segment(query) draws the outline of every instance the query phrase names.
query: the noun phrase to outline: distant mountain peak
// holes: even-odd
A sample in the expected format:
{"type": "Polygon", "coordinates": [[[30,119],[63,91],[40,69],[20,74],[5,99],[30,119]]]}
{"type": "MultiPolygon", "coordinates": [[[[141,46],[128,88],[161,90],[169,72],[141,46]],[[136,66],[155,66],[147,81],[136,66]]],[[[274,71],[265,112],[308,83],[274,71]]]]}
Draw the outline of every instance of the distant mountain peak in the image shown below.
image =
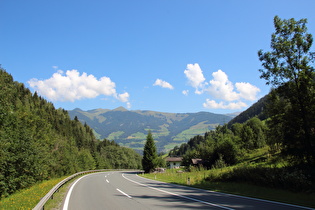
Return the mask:
{"type": "Polygon", "coordinates": [[[166,151],[173,147],[182,143],[186,142],[191,138],[197,135],[204,135],[205,132],[216,128],[216,126],[229,122],[232,118],[221,114],[216,114],[208,112],[188,113],[169,113],[143,110],[128,110],[123,107],[119,107],[113,110],[103,109],[98,109],[87,111],[77,111],[73,110],[68,112],[73,120],[76,115],[82,123],[87,123],[92,128],[100,139],[114,140],[114,141],[122,146],[130,147],[139,151],[142,151],[148,130],[151,130],[157,143],[156,144],[158,151],[166,151]]]}
{"type": "Polygon", "coordinates": [[[129,111],[127,109],[122,106],[118,107],[117,108],[112,110],[113,111],[129,111]]]}

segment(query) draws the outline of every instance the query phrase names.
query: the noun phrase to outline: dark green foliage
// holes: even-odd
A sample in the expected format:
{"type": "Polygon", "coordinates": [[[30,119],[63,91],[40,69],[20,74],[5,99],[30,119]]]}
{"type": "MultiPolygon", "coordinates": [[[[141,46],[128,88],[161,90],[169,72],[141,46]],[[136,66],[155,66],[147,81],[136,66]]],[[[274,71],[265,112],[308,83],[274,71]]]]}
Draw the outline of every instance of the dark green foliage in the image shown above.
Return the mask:
{"type": "Polygon", "coordinates": [[[306,19],[302,19],[297,21],[293,19],[282,20],[277,16],[274,19],[275,33],[272,34],[271,41],[271,46],[272,50],[269,52],[258,51],[258,55],[264,69],[260,70],[262,78],[266,80],[266,84],[269,84],[276,88],[274,92],[277,96],[270,97],[272,103],[268,109],[270,118],[269,125],[271,129],[270,138],[281,138],[282,148],[282,154],[288,157],[292,157],[291,162],[304,164],[302,163],[306,162],[315,166],[315,134],[314,130],[315,124],[315,70],[312,64],[314,61],[314,54],[310,52],[313,40],[312,34],[307,33],[306,19]]]}
{"type": "Polygon", "coordinates": [[[153,171],[158,165],[157,154],[156,147],[152,135],[151,131],[149,131],[146,139],[146,143],[145,144],[143,153],[142,166],[145,173],[149,173],[153,171]]]}
{"type": "Polygon", "coordinates": [[[133,151],[122,148],[113,142],[96,140],[92,129],[87,125],[82,125],[77,117],[72,121],[67,112],[62,109],[55,109],[53,104],[38,96],[36,92],[33,95],[22,83],[14,82],[12,76],[7,73],[4,69],[0,68],[0,198],[8,195],[18,190],[29,186],[37,182],[54,177],[70,174],[80,171],[102,168],[120,167],[127,168],[141,168],[141,157],[133,151]],[[113,153],[122,155],[111,161],[110,157],[105,157],[106,149],[114,145],[116,149],[113,153]],[[126,164],[115,164],[120,161],[126,164]]]}
{"type": "Polygon", "coordinates": [[[120,169],[134,169],[141,168],[141,156],[133,151],[132,149],[118,146],[119,145],[108,145],[110,146],[103,147],[100,152],[102,159],[106,160],[107,166],[107,168],[120,169]]]}
{"type": "Polygon", "coordinates": [[[243,123],[252,118],[252,117],[256,117],[263,121],[264,120],[267,118],[265,111],[266,107],[268,103],[268,94],[260,99],[255,103],[247,109],[234,118],[230,121],[228,123],[228,127],[230,128],[236,123],[243,123]]]}
{"type": "Polygon", "coordinates": [[[241,154],[250,150],[257,149],[266,146],[266,135],[267,129],[264,123],[256,117],[254,117],[242,124],[238,123],[234,124],[230,130],[227,125],[219,126],[214,130],[208,132],[203,136],[196,136],[180,146],[177,146],[169,152],[169,156],[177,157],[178,156],[182,156],[183,160],[182,164],[186,166],[191,166],[191,159],[195,158],[199,158],[203,160],[203,166],[207,168],[218,167],[224,165],[233,165],[237,163],[241,154]]]}
{"type": "Polygon", "coordinates": [[[191,150],[196,149],[198,145],[202,142],[204,142],[204,136],[196,135],[198,136],[196,136],[192,138],[186,143],[181,144],[181,146],[180,147],[176,146],[169,152],[169,156],[172,157],[179,157],[185,155],[187,151],[191,150]]]}
{"type": "Polygon", "coordinates": [[[298,168],[290,167],[277,168],[263,167],[243,167],[245,166],[235,168],[231,171],[223,174],[219,177],[214,178],[210,177],[207,179],[210,181],[222,181],[243,182],[261,186],[281,189],[288,190],[295,192],[299,191],[302,192],[314,193],[315,186],[315,182],[309,172],[298,168]]]}

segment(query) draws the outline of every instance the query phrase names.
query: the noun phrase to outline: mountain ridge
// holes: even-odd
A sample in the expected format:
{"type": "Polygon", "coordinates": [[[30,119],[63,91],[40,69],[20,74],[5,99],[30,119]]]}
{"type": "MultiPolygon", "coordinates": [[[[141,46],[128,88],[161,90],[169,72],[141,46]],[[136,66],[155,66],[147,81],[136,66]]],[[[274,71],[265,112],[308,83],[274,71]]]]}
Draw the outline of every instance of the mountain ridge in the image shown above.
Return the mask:
{"type": "Polygon", "coordinates": [[[113,140],[123,146],[129,147],[139,151],[143,149],[144,144],[148,130],[151,130],[159,152],[163,151],[167,151],[175,145],[179,145],[184,142],[186,142],[195,135],[202,135],[207,131],[214,129],[217,125],[221,125],[230,121],[232,117],[222,114],[217,114],[203,111],[195,113],[176,113],[160,112],[148,110],[128,110],[123,107],[118,107],[115,109],[102,109],[102,108],[85,111],[78,108],[67,111],[72,119],[76,116],[82,123],[86,123],[94,130],[97,137],[103,139],[113,140]]]}

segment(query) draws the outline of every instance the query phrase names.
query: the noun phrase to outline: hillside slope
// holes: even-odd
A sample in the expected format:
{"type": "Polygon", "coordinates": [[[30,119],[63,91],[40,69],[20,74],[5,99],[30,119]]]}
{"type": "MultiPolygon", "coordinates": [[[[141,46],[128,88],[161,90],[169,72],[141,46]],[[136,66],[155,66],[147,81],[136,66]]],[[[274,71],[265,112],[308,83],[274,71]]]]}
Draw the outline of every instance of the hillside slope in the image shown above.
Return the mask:
{"type": "Polygon", "coordinates": [[[76,116],[83,123],[87,123],[96,132],[98,137],[102,139],[114,140],[121,145],[129,147],[138,150],[142,150],[148,130],[152,131],[159,152],[160,151],[166,151],[181,143],[186,142],[193,136],[203,134],[207,131],[214,129],[217,125],[221,125],[230,121],[232,117],[220,114],[216,114],[208,112],[188,113],[168,113],[149,111],[142,111],[138,110],[134,111],[129,111],[121,107],[119,107],[113,110],[103,109],[97,109],[88,111],[84,111],[80,109],[75,109],[68,112],[72,119],[76,116]]]}
{"type": "Polygon", "coordinates": [[[117,168],[141,168],[141,156],[131,149],[119,146],[114,142],[97,140],[93,133],[93,130],[87,125],[80,123],[77,119],[71,120],[68,112],[61,108],[56,109],[52,103],[38,96],[36,92],[34,94],[21,83],[14,81],[13,77],[0,67],[0,199],[9,195],[21,189],[26,188],[38,182],[56,177],[72,174],[79,171],[84,171],[92,169],[117,168]]]}
{"type": "Polygon", "coordinates": [[[269,95],[267,94],[247,109],[234,118],[230,121],[228,122],[228,126],[230,127],[235,123],[243,123],[252,118],[256,116],[257,117],[261,120],[265,120],[267,118],[265,113],[264,112],[265,109],[268,102],[268,97],[269,95]]]}

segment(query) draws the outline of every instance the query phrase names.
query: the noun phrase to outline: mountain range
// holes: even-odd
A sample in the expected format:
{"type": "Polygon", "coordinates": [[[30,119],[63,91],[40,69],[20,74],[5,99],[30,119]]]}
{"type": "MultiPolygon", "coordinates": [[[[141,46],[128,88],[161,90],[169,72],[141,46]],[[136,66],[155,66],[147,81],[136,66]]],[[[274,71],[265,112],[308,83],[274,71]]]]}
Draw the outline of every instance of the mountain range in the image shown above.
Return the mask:
{"type": "Polygon", "coordinates": [[[191,138],[197,135],[202,135],[206,132],[213,129],[218,125],[222,125],[229,122],[238,113],[230,115],[216,114],[208,112],[188,113],[170,113],[151,111],[144,111],[138,110],[130,111],[122,107],[117,108],[112,110],[108,109],[97,109],[86,111],[84,111],[78,108],[68,111],[69,115],[73,120],[76,116],[80,122],[88,124],[92,128],[99,139],[113,140],[120,145],[132,148],[138,151],[142,151],[148,131],[151,130],[159,152],[165,152],[171,149],[175,146],[188,141],[191,138]]]}

